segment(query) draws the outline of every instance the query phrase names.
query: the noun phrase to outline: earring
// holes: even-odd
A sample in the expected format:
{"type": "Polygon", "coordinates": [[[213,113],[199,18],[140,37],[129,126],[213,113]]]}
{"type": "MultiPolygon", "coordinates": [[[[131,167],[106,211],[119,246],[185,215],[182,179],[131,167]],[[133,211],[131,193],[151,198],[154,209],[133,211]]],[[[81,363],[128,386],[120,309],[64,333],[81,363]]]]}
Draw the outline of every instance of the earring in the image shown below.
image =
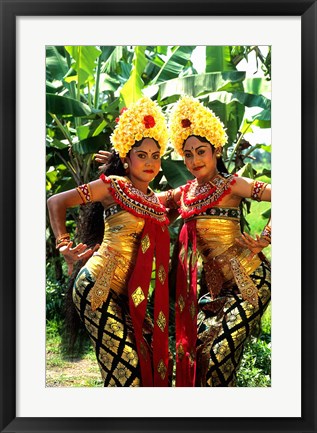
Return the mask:
{"type": "Polygon", "coordinates": [[[123,168],[126,170],[129,166],[127,162],[123,163],[123,168]]]}
{"type": "Polygon", "coordinates": [[[221,157],[221,153],[216,153],[216,158],[220,159],[219,158],[221,157]]]}

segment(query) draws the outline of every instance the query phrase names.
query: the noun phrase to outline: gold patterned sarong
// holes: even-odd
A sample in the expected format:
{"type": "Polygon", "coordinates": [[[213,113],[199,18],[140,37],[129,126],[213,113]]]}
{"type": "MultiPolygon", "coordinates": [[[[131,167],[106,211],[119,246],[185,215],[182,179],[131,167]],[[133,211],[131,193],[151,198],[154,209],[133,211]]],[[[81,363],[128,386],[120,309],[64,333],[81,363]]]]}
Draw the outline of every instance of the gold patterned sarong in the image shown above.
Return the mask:
{"type": "Polygon", "coordinates": [[[197,217],[196,225],[197,231],[197,246],[203,261],[206,283],[209,293],[201,297],[199,301],[197,353],[197,375],[196,386],[223,386],[228,387],[236,385],[236,373],[242,357],[244,345],[247,339],[259,325],[261,317],[270,301],[271,288],[270,265],[261,254],[250,259],[250,251],[237,245],[235,241],[241,235],[239,219],[226,217],[226,210],[222,210],[223,217],[219,217],[219,212],[214,216],[197,217]]]}
{"type": "MultiPolygon", "coordinates": [[[[114,205],[105,220],[105,227],[104,238],[100,248],[87,262],[79,272],[74,284],[73,299],[75,306],[87,331],[95,349],[97,359],[105,386],[110,387],[136,387],[140,386],[140,380],[139,362],[128,304],[127,287],[127,282],[131,274],[144,223],[144,219],[121,210],[114,205]]],[[[148,337],[152,332],[152,325],[150,320],[147,316],[144,328],[144,344],[151,349],[148,343],[148,337]]]]}

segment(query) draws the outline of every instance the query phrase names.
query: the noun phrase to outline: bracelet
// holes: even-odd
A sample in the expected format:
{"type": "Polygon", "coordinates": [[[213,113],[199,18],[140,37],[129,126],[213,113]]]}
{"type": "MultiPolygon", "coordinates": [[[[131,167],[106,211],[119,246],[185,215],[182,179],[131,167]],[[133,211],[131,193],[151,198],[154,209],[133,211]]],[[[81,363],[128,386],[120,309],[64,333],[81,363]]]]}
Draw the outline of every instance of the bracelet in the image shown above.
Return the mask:
{"type": "Polygon", "coordinates": [[[271,227],[269,226],[265,226],[265,227],[262,232],[261,235],[262,238],[270,243],[271,243],[271,227]]]}
{"type": "Polygon", "coordinates": [[[66,246],[69,245],[70,241],[70,240],[68,241],[63,241],[56,246],[56,249],[60,249],[62,246],[66,246]]]}
{"type": "Polygon", "coordinates": [[[260,181],[255,181],[252,183],[251,192],[251,199],[258,201],[261,201],[261,198],[264,191],[268,184],[264,182],[260,181]]]}
{"type": "Polygon", "coordinates": [[[81,198],[83,203],[81,204],[85,204],[88,203],[92,201],[92,196],[91,189],[89,184],[85,184],[78,186],[76,189],[81,198]]]}
{"type": "Polygon", "coordinates": [[[59,235],[56,239],[56,249],[58,249],[63,246],[68,245],[70,241],[70,237],[69,233],[65,233],[61,235],[59,235]]]}

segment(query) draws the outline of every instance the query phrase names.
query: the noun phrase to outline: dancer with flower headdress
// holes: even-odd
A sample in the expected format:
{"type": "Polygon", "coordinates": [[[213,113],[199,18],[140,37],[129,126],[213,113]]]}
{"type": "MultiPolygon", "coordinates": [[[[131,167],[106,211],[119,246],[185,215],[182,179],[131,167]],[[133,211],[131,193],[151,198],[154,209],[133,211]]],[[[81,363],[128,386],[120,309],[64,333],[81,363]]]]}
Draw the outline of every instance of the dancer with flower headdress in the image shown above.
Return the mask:
{"type": "Polygon", "coordinates": [[[101,373],[105,386],[168,386],[168,331],[169,305],[167,280],[169,257],[169,236],[166,210],[148,186],[160,170],[160,157],[165,151],[168,135],[164,116],[159,105],[145,96],[121,113],[116,127],[110,139],[113,146],[113,151],[104,174],[97,180],[51,197],[48,201],[48,206],[51,225],[56,238],[56,247],[64,257],[71,273],[75,261],[79,258],[87,260],[77,274],[72,293],[74,304],[94,346],[101,373]],[[66,230],[66,208],[88,204],[94,202],[102,202],[104,213],[104,235],[98,252],[82,243],[74,247],[66,230]],[[147,312],[147,301],[154,257],[156,270],[153,322],[147,312]]]}
{"type": "Polygon", "coordinates": [[[188,181],[186,185],[160,194],[161,201],[168,208],[178,208],[184,221],[179,237],[180,245],[176,290],[176,386],[236,386],[236,374],[247,338],[257,326],[262,315],[270,300],[270,265],[261,251],[271,243],[271,224],[269,220],[261,235],[254,239],[246,233],[241,234],[239,205],[244,198],[267,201],[271,200],[271,186],[265,183],[227,173],[221,157],[221,149],[228,139],[223,125],[211,110],[204,106],[195,98],[184,96],[176,104],[170,118],[170,136],[173,147],[184,159],[186,166],[195,179],[188,181]],[[208,293],[202,296],[197,303],[197,252],[202,260],[208,293]]]}

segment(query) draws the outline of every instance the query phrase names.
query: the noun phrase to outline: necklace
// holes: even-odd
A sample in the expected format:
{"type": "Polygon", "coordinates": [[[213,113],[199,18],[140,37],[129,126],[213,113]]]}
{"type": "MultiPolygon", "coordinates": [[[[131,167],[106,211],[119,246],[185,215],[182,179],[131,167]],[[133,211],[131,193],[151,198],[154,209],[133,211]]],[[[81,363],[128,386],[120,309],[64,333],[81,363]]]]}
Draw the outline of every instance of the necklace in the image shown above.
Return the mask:
{"type": "Polygon", "coordinates": [[[183,218],[188,218],[194,215],[198,215],[208,209],[217,205],[222,199],[226,195],[230,193],[231,187],[235,182],[235,175],[217,173],[211,180],[201,185],[198,184],[197,179],[192,180],[187,183],[183,189],[181,199],[180,213],[183,218]]]}
{"type": "Polygon", "coordinates": [[[101,175],[102,180],[110,185],[110,192],[115,202],[121,206],[121,207],[135,215],[143,218],[152,220],[152,221],[161,225],[165,225],[168,224],[168,219],[166,215],[166,209],[159,201],[157,197],[150,188],[150,194],[145,194],[134,186],[129,178],[112,175],[107,177],[103,175],[101,175]]]}

